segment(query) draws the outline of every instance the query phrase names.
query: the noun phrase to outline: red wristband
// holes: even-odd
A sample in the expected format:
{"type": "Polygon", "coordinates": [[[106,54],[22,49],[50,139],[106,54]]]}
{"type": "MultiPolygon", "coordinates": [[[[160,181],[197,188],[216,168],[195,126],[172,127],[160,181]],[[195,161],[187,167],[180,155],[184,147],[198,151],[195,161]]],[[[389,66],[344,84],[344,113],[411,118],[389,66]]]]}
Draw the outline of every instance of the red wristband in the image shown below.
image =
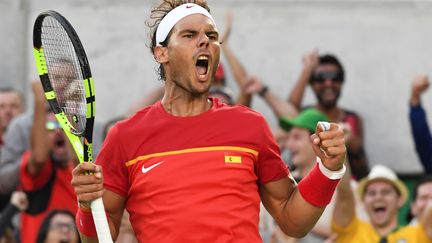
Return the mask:
{"type": "Polygon", "coordinates": [[[330,202],[336,188],[340,180],[341,179],[330,179],[323,174],[320,170],[317,163],[314,167],[305,178],[302,179],[298,185],[298,189],[303,198],[308,202],[313,205],[318,207],[322,207],[326,206],[330,202]]]}
{"type": "Polygon", "coordinates": [[[91,212],[83,212],[79,207],[76,214],[76,223],[78,231],[84,235],[88,237],[95,237],[98,235],[97,234],[92,214],[91,212]]]}

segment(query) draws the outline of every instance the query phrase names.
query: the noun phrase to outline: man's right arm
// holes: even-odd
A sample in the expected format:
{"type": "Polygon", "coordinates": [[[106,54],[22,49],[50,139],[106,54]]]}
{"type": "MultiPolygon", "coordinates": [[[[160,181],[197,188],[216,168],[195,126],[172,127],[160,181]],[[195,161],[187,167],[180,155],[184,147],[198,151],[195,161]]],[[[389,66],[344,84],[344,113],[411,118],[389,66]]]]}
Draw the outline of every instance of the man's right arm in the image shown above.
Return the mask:
{"type": "Polygon", "coordinates": [[[259,78],[252,76],[249,80],[245,87],[245,93],[252,95],[253,94],[259,94],[270,107],[276,116],[278,118],[285,117],[289,119],[294,117],[298,115],[298,110],[290,103],[284,101],[275,94],[265,85],[263,83],[259,78]]]}
{"type": "Polygon", "coordinates": [[[33,124],[31,130],[30,142],[31,150],[31,156],[26,168],[30,175],[38,175],[47,161],[49,157],[48,140],[48,132],[46,128],[46,118],[45,103],[46,103],[42,86],[40,82],[33,82],[32,86],[34,98],[34,105],[33,124]]]}
{"type": "MultiPolygon", "coordinates": [[[[72,173],[73,177],[71,183],[73,186],[80,205],[79,208],[87,217],[91,211],[90,206],[90,202],[102,196],[108,219],[111,234],[113,241],[117,238],[124,208],[125,198],[109,190],[105,190],[103,186],[103,180],[102,167],[94,164],[85,162],[76,166],[72,173]],[[91,174],[87,175],[85,174],[88,170],[91,174]]],[[[80,235],[83,243],[89,243],[98,242],[97,237],[93,237],[83,234],[82,228],[86,228],[86,225],[79,225],[78,216],[77,217],[77,226],[80,232],[80,235]]],[[[85,220],[81,220],[81,222],[89,222],[85,220]]],[[[93,228],[93,225],[89,226],[93,228]]]]}
{"type": "Polygon", "coordinates": [[[318,64],[319,62],[319,55],[317,50],[313,50],[313,51],[305,55],[303,59],[304,66],[299,78],[294,87],[289,95],[287,102],[292,104],[297,108],[295,109],[300,109],[303,98],[304,92],[307,85],[314,70],[318,64]]]}

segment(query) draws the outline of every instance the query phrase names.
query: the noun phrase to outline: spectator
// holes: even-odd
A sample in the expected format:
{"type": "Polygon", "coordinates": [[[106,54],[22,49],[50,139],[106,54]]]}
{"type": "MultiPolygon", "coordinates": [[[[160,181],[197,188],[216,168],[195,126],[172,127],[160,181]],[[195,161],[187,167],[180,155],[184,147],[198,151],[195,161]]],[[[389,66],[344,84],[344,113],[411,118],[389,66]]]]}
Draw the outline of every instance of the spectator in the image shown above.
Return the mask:
{"type": "MultiPolygon", "coordinates": [[[[401,227],[398,223],[398,212],[408,198],[408,191],[403,182],[399,180],[394,172],[388,168],[382,165],[376,165],[372,169],[368,176],[360,181],[358,189],[359,195],[363,202],[371,223],[364,222],[357,217],[354,209],[355,205],[353,192],[347,182],[343,180],[338,187],[337,192],[335,209],[333,213],[333,218],[332,229],[337,235],[337,243],[352,242],[386,242],[390,243],[395,242],[430,242],[432,239],[426,232],[430,232],[432,225],[432,220],[426,221],[420,221],[418,225],[414,226],[401,227]]],[[[432,210],[426,210],[427,212],[424,217],[430,219],[432,214],[432,210]]]]}
{"type": "Polygon", "coordinates": [[[21,216],[21,240],[24,242],[35,242],[38,230],[43,219],[51,209],[66,209],[75,214],[77,207],[76,198],[72,186],[70,185],[72,168],[76,162],[72,148],[53,113],[46,114],[45,99],[41,84],[35,81],[32,85],[35,100],[33,105],[35,105],[30,140],[30,151],[25,152],[20,165],[20,183],[22,188],[27,194],[29,202],[29,207],[21,216]],[[74,158],[75,163],[71,160],[74,158]]]}
{"type": "Polygon", "coordinates": [[[288,131],[288,135],[285,146],[290,152],[292,162],[295,168],[292,174],[296,181],[299,181],[308,174],[315,164],[316,156],[311,146],[310,136],[315,132],[316,124],[320,121],[329,121],[328,116],[313,108],[308,108],[303,111],[296,117],[292,119],[282,118],[280,120],[280,124],[282,128],[288,131]]]}
{"type": "Polygon", "coordinates": [[[42,222],[37,236],[36,243],[80,243],[81,241],[77,230],[75,224],[75,218],[73,214],[68,210],[64,210],[54,209],[48,213],[42,222]]]}
{"type": "Polygon", "coordinates": [[[12,88],[4,88],[0,90],[0,126],[1,124],[0,130],[0,134],[5,131],[12,119],[24,112],[24,103],[22,95],[20,92],[12,88]]]}
{"type": "MultiPolygon", "coordinates": [[[[21,114],[24,110],[24,103],[23,98],[20,92],[12,88],[4,88],[0,89],[0,161],[5,149],[4,148],[8,136],[6,135],[7,129],[13,119],[21,114]]],[[[9,196],[14,188],[10,189],[6,194],[1,193],[2,191],[0,187],[0,210],[2,209],[7,201],[9,201],[9,196]]],[[[4,164],[0,162],[0,168],[4,164]]],[[[13,146],[21,146],[15,144],[13,146]]],[[[2,174],[0,171],[0,177],[2,174]]]]}
{"type": "Polygon", "coordinates": [[[11,193],[15,190],[18,184],[18,166],[20,158],[27,147],[28,149],[29,132],[31,124],[31,118],[29,114],[23,114],[24,110],[24,98],[20,92],[12,88],[4,88],[0,90],[0,210],[2,210],[9,201],[11,193]],[[23,132],[23,127],[25,127],[23,132]]]}
{"type": "Polygon", "coordinates": [[[11,197],[10,202],[2,212],[1,211],[0,218],[0,242],[4,242],[2,240],[6,242],[11,242],[11,241],[15,242],[15,240],[12,234],[11,234],[13,226],[12,225],[12,219],[15,214],[21,211],[21,212],[27,209],[28,205],[28,201],[25,193],[21,191],[17,191],[13,192],[11,197]]]}
{"type": "MultiPolygon", "coordinates": [[[[419,220],[425,222],[432,222],[432,214],[427,212],[432,210],[432,175],[428,175],[421,178],[417,183],[414,189],[414,197],[413,195],[414,200],[411,204],[411,213],[414,217],[411,222],[411,225],[415,225],[419,220]],[[429,218],[425,218],[429,215],[429,218]]],[[[432,236],[432,232],[428,232],[429,235],[432,236]]]]}
{"type": "Polygon", "coordinates": [[[22,155],[29,147],[29,141],[32,118],[32,114],[28,113],[19,115],[11,121],[4,135],[4,142],[3,146],[0,146],[0,211],[9,202],[11,193],[17,188],[19,181],[19,165],[22,155]]]}
{"type": "Polygon", "coordinates": [[[412,89],[410,101],[410,113],[409,115],[410,119],[411,129],[413,136],[417,153],[426,174],[432,174],[432,137],[427,121],[425,112],[421,104],[421,96],[428,88],[430,84],[428,77],[424,75],[421,75],[414,78],[412,82],[412,89]]]}
{"type": "Polygon", "coordinates": [[[345,80],[345,75],[343,66],[335,56],[331,55],[325,55],[319,56],[317,51],[313,51],[305,56],[303,60],[304,66],[300,77],[288,98],[288,102],[292,104],[299,110],[303,99],[304,90],[309,82],[318,102],[313,106],[327,115],[332,122],[341,123],[344,129],[346,136],[348,159],[354,178],[360,179],[366,176],[369,170],[363,143],[363,124],[361,119],[355,112],[347,110],[338,106],[338,101],[341,94],[343,85],[345,80]]]}
{"type": "Polygon", "coordinates": [[[32,117],[33,115],[29,113],[25,113],[17,117],[11,122],[7,131],[4,137],[4,145],[1,149],[0,156],[0,195],[8,195],[17,187],[18,183],[18,170],[19,164],[21,157],[25,151],[29,148],[30,133],[32,122],[32,117]]]}

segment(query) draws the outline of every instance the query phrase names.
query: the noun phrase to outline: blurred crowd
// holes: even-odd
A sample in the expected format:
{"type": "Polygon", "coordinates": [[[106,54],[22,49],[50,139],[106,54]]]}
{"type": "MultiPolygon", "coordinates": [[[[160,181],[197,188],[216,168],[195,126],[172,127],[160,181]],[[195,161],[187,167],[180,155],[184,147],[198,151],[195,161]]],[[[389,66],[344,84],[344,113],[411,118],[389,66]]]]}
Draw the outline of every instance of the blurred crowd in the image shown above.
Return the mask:
{"type": "MultiPolygon", "coordinates": [[[[269,85],[244,67],[229,45],[233,17],[228,14],[225,29],[221,37],[221,49],[227,63],[220,63],[210,90],[211,95],[228,104],[252,107],[252,99],[263,99],[279,121],[278,128],[273,131],[285,161],[289,165],[292,175],[298,183],[313,167],[317,158],[311,147],[310,135],[314,133],[317,121],[330,121],[340,124],[345,133],[349,171],[338,186],[336,194],[318,222],[309,234],[301,239],[289,238],[279,229],[264,208],[261,208],[260,231],[263,241],[268,243],[297,242],[307,243],[320,242],[354,242],[362,240],[373,242],[390,242],[400,235],[413,237],[420,242],[432,242],[432,137],[421,100],[431,83],[426,75],[412,76],[410,99],[406,101],[410,109],[408,115],[413,139],[418,157],[424,172],[416,181],[415,186],[410,187],[390,168],[368,159],[364,144],[364,129],[361,114],[339,105],[338,101],[347,82],[342,61],[335,54],[321,54],[316,49],[304,54],[302,61],[303,67],[290,93],[284,98],[278,97],[269,85]],[[225,78],[225,72],[228,67],[232,73],[240,94],[234,94],[225,78]],[[306,106],[302,103],[306,88],[311,88],[316,97],[316,103],[306,106]],[[409,214],[401,220],[401,208],[409,203],[409,214]]],[[[76,198],[70,183],[72,169],[77,161],[70,144],[55,117],[46,104],[40,83],[37,79],[32,84],[34,107],[25,108],[23,93],[13,88],[0,88],[0,242],[80,242],[75,224],[76,198]]],[[[118,114],[101,128],[100,140],[103,140],[111,126],[142,108],[159,100],[163,94],[163,86],[147,93],[145,97],[123,114],[118,114]]],[[[137,242],[125,211],[118,242],[127,243],[137,242]]]]}

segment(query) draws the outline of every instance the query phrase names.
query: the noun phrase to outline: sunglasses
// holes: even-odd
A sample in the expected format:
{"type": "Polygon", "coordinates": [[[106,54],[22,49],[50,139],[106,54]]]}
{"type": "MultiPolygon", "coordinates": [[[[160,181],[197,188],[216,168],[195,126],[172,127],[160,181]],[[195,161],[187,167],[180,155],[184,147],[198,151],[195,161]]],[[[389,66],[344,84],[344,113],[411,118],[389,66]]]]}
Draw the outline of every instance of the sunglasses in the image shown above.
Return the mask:
{"type": "Polygon", "coordinates": [[[50,131],[51,131],[61,128],[60,124],[58,123],[60,122],[54,121],[47,121],[46,124],[46,129],[50,131]]]}
{"type": "Polygon", "coordinates": [[[325,80],[330,80],[334,82],[341,83],[343,82],[343,77],[341,72],[337,71],[331,71],[333,72],[328,71],[326,72],[318,72],[313,74],[311,78],[311,83],[317,83],[321,84],[325,82],[325,80]]]}
{"type": "Polygon", "coordinates": [[[76,226],[74,224],[68,223],[64,223],[58,222],[49,226],[49,230],[59,231],[60,232],[64,230],[65,228],[68,231],[74,231],[76,230],[76,226]]]}

